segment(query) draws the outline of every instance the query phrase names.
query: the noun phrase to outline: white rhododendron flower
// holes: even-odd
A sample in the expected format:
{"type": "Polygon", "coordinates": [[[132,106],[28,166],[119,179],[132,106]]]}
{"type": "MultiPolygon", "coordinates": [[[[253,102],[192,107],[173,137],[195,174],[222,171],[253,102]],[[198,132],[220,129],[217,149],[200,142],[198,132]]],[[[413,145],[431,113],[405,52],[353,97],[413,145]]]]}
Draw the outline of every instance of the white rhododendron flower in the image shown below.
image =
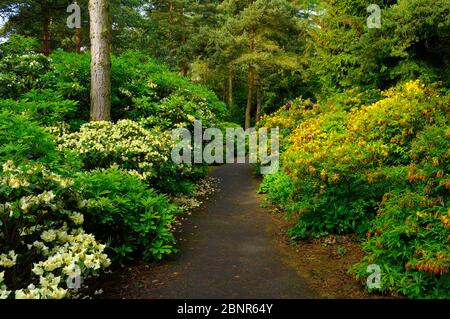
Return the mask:
{"type": "Polygon", "coordinates": [[[42,237],[40,238],[46,242],[53,242],[56,238],[57,234],[56,234],[55,230],[47,230],[49,231],[44,231],[41,236],[42,237]]]}
{"type": "Polygon", "coordinates": [[[83,214],[75,212],[70,215],[70,219],[77,225],[82,225],[84,222],[84,218],[83,214]]]}
{"type": "Polygon", "coordinates": [[[63,273],[65,274],[71,278],[73,278],[77,277],[81,275],[81,270],[79,266],[75,265],[75,263],[73,263],[69,265],[65,267],[64,266],[63,273]]]}
{"type": "Polygon", "coordinates": [[[17,256],[14,251],[11,251],[7,254],[1,254],[0,257],[0,266],[6,268],[10,268],[16,265],[17,256]]]}
{"type": "Polygon", "coordinates": [[[0,212],[5,218],[1,220],[8,227],[2,227],[0,237],[5,244],[0,244],[0,299],[12,298],[23,299],[57,299],[70,297],[75,295],[67,286],[67,278],[79,276],[81,280],[98,275],[102,270],[110,265],[110,260],[104,252],[106,246],[96,241],[94,236],[85,232],[82,228],[73,228],[74,224],[79,227],[84,223],[84,215],[74,210],[76,206],[85,207],[88,201],[81,199],[76,190],[72,189],[73,180],[58,175],[50,171],[41,164],[15,166],[13,162],[9,161],[2,164],[0,172],[0,184],[7,187],[0,189],[1,197],[5,199],[0,204],[0,212]],[[13,273],[19,270],[31,272],[24,275],[26,282],[20,282],[13,273]],[[18,240],[9,240],[14,237],[12,233],[4,234],[4,230],[14,232],[21,236],[18,240]],[[9,286],[11,279],[19,289],[11,289],[5,282],[6,278],[9,286]],[[81,268],[77,265],[86,265],[81,268]]]}

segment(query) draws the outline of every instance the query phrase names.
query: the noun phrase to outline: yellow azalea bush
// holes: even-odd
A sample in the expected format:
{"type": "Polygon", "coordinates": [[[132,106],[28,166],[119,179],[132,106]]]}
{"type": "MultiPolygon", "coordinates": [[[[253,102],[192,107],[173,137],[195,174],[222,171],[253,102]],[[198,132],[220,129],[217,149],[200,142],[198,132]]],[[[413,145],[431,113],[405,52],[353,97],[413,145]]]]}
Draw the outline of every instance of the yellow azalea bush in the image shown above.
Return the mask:
{"type": "Polygon", "coordinates": [[[376,263],[380,265],[384,273],[382,291],[389,292],[396,292],[415,297],[450,298],[450,207],[449,203],[450,177],[449,171],[450,159],[449,147],[450,143],[450,132],[447,111],[437,117],[435,125],[428,126],[418,134],[412,145],[410,152],[411,162],[407,167],[406,173],[402,178],[408,181],[408,186],[402,189],[394,189],[383,196],[377,215],[370,230],[367,234],[367,240],[364,245],[367,255],[362,262],[354,267],[353,271],[358,279],[365,280],[365,270],[368,264],[376,263]]]}
{"type": "Polygon", "coordinates": [[[49,170],[43,164],[24,164],[17,166],[11,161],[6,161],[0,169],[0,298],[37,299],[72,297],[76,292],[69,283],[79,277],[81,281],[91,276],[97,275],[111,263],[104,251],[106,246],[96,241],[95,237],[83,231],[84,216],[80,212],[85,204],[73,187],[73,181],[69,178],[58,175],[49,170]]]}
{"type": "Polygon", "coordinates": [[[367,105],[361,105],[361,99],[356,98],[343,105],[332,99],[309,110],[300,109],[288,110],[284,107],[270,119],[265,119],[263,125],[285,127],[287,145],[281,157],[282,170],[275,176],[265,178],[260,191],[266,192],[269,200],[284,207],[289,214],[298,218],[297,225],[290,230],[291,237],[298,238],[355,232],[362,236],[368,234],[366,249],[369,257],[357,269],[358,278],[365,278],[365,267],[372,262],[383,265],[389,279],[385,284],[385,291],[395,291],[411,296],[444,296],[450,289],[448,274],[448,242],[450,234],[447,224],[448,199],[449,111],[450,100],[448,95],[442,95],[436,86],[424,84],[418,81],[411,81],[382,93],[382,99],[367,105]],[[409,202],[399,200],[403,198],[409,198],[409,202]],[[289,117],[294,121],[283,121],[289,117]]]}

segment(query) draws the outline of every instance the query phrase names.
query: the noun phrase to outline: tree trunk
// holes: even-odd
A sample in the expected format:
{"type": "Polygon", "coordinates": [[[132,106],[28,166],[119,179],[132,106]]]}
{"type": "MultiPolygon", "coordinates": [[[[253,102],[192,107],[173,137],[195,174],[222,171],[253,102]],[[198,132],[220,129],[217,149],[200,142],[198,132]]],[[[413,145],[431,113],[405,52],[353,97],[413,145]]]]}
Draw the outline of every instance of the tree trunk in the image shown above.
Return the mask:
{"type": "Polygon", "coordinates": [[[76,51],[78,54],[81,53],[81,30],[82,29],[78,28],[76,30],[76,51]]]}
{"type": "Polygon", "coordinates": [[[232,67],[230,64],[228,67],[228,75],[227,73],[228,83],[227,100],[229,108],[230,109],[232,108],[233,102],[233,72],[232,67]]]}
{"type": "MultiPolygon", "coordinates": [[[[253,100],[254,80],[254,67],[251,63],[249,66],[248,73],[248,88],[247,103],[245,117],[245,127],[246,129],[250,128],[251,124],[251,113],[253,100]]],[[[255,35],[256,31],[255,27],[253,27],[250,33],[249,44],[249,48],[251,53],[252,52],[253,53],[255,49],[255,35]]]]}
{"type": "MultiPolygon", "coordinates": [[[[181,42],[182,46],[185,46],[187,42],[187,31],[185,19],[185,8],[183,7],[182,6],[180,18],[181,20],[181,30],[182,28],[181,42]]],[[[188,75],[189,69],[189,65],[187,60],[186,59],[183,63],[182,68],[182,75],[186,77],[188,75]]],[[[185,57],[182,58],[185,59],[185,57]]]]}
{"type": "MultiPolygon", "coordinates": [[[[174,40],[172,29],[173,23],[174,23],[173,18],[174,10],[174,6],[172,1],[169,2],[168,13],[168,29],[167,27],[169,42],[170,40],[170,46],[171,50],[173,50],[175,49],[174,40]]],[[[171,53],[173,53],[172,51],[171,53]]]]}
{"type": "Polygon", "coordinates": [[[256,123],[258,123],[261,117],[262,105],[262,97],[261,84],[261,80],[259,76],[257,76],[256,83],[256,99],[257,103],[256,116],[256,123]]]}
{"type": "Polygon", "coordinates": [[[43,44],[42,42],[43,48],[43,53],[45,56],[49,56],[50,51],[49,46],[50,35],[49,32],[50,21],[51,21],[49,17],[45,17],[44,19],[43,26],[43,44]]]}
{"type": "Polygon", "coordinates": [[[110,48],[111,32],[112,26],[111,21],[110,0],[89,0],[90,24],[91,52],[91,121],[111,120],[111,63],[110,48]]]}
{"type": "Polygon", "coordinates": [[[254,70],[252,66],[249,67],[248,76],[248,89],[247,102],[245,118],[245,129],[246,129],[250,128],[251,124],[251,113],[253,100],[254,80],[254,70]]]}

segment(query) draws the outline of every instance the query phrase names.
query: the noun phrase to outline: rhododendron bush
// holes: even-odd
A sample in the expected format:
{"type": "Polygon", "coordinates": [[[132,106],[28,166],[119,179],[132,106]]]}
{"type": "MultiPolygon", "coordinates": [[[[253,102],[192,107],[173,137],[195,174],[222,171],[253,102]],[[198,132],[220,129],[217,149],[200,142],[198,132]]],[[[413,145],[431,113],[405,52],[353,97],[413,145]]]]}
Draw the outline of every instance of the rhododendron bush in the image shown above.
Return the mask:
{"type": "Polygon", "coordinates": [[[94,236],[85,232],[82,227],[85,218],[80,212],[85,204],[73,187],[73,181],[69,178],[63,177],[53,173],[40,164],[33,164],[17,166],[11,161],[6,161],[0,169],[0,298],[62,298],[70,296],[74,291],[69,289],[67,281],[78,276],[82,279],[97,275],[111,263],[104,252],[105,246],[96,241],[94,236]]]}
{"type": "Polygon", "coordinates": [[[189,187],[186,183],[202,172],[204,166],[193,167],[189,165],[175,165],[170,158],[173,145],[170,132],[163,132],[158,129],[146,129],[139,123],[129,120],[121,120],[116,123],[108,122],[95,122],[84,124],[78,132],[60,134],[57,138],[58,148],[62,151],[68,150],[76,152],[83,162],[86,170],[98,168],[118,168],[165,192],[175,193],[186,191],[184,186],[189,187]]]}
{"type": "Polygon", "coordinates": [[[284,107],[272,116],[263,119],[261,126],[280,127],[285,141],[285,149],[282,155],[283,169],[277,175],[265,178],[260,191],[268,193],[267,199],[285,208],[290,216],[298,218],[297,224],[289,231],[292,237],[299,238],[356,232],[368,239],[364,247],[367,254],[366,259],[354,269],[358,278],[365,279],[368,264],[380,265],[385,274],[383,292],[396,292],[415,297],[426,296],[447,297],[450,290],[450,237],[448,192],[450,187],[449,180],[449,96],[442,95],[435,86],[426,86],[416,80],[385,91],[377,102],[367,105],[361,103],[362,94],[348,93],[350,102],[343,105],[335,101],[316,105],[311,109],[306,109],[301,103],[288,108],[284,107]]]}

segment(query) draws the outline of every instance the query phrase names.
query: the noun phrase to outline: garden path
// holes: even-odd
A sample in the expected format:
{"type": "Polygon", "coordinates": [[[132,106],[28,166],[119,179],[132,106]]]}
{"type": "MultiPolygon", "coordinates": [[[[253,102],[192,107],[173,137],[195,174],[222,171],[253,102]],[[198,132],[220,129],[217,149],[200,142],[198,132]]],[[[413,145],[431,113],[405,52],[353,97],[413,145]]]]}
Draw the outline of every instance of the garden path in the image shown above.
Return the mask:
{"type": "Polygon", "coordinates": [[[180,253],[165,262],[157,271],[154,278],[166,278],[164,284],[141,290],[142,298],[176,298],[181,299],[208,298],[313,298],[317,295],[310,289],[296,271],[283,263],[282,257],[271,230],[272,218],[268,211],[260,207],[260,200],[256,192],[260,182],[253,176],[251,165],[246,164],[229,164],[215,168],[209,175],[219,179],[219,191],[213,195],[184,222],[179,247],[180,253]]]}

